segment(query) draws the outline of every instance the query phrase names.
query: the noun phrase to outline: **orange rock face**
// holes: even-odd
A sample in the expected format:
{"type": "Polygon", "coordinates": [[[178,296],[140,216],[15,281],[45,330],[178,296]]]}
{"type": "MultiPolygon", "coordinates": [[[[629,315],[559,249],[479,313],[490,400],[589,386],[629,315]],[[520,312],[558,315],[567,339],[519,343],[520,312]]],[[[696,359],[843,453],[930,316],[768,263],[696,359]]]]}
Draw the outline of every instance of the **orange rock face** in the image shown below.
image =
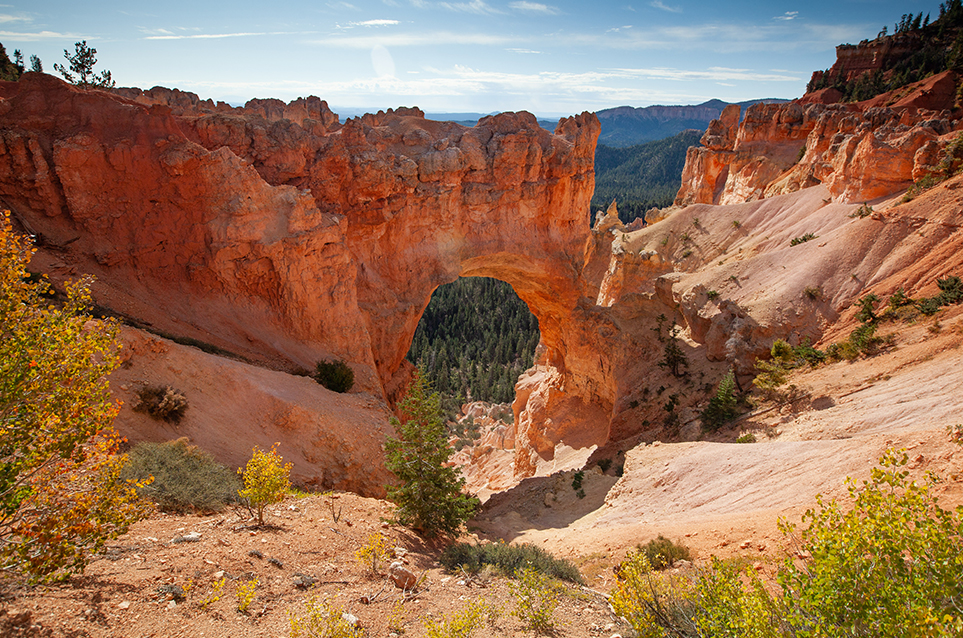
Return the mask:
{"type": "MultiPolygon", "coordinates": [[[[0,195],[23,226],[51,251],[54,279],[88,271],[98,276],[97,294],[111,309],[158,329],[195,338],[277,367],[311,366],[321,358],[344,358],[355,370],[358,389],[387,400],[410,371],[402,364],[416,326],[434,288],[462,276],[491,276],[510,283],[538,317],[547,360],[569,404],[589,405],[605,414],[613,399],[612,370],[593,352],[596,337],[585,335],[579,278],[584,244],[590,233],[586,220],[594,184],[593,160],[599,124],[591,113],[561,120],[554,134],[543,130],[528,112],[485,117],[475,128],[426,120],[418,109],[401,109],[339,122],[316,97],[290,103],[255,101],[238,110],[167,89],[82,92],[50,76],[27,73],[19,83],[0,87],[0,195]]],[[[606,441],[609,426],[604,419],[593,434],[597,444],[606,441]]]]}
{"type": "MultiPolygon", "coordinates": [[[[933,159],[952,139],[960,124],[958,115],[919,109],[909,104],[900,108],[883,108],[798,101],[784,104],[757,104],[749,107],[742,122],[738,123],[738,113],[713,122],[702,141],[703,147],[689,148],[681,188],[674,203],[685,206],[693,203],[732,204],[756,200],[820,184],[826,185],[835,201],[846,202],[870,201],[902,191],[933,167],[933,159]]],[[[946,88],[937,80],[933,85],[946,88]]]]}

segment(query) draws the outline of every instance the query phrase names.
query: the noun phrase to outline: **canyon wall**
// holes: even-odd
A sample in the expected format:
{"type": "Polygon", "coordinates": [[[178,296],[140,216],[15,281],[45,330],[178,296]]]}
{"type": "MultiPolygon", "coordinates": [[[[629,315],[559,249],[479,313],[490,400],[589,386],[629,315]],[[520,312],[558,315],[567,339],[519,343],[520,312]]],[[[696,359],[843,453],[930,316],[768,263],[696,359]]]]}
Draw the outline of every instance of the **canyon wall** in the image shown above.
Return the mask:
{"type": "MultiPolygon", "coordinates": [[[[741,203],[792,192],[819,184],[825,185],[834,201],[860,203],[885,197],[906,189],[928,172],[934,171],[940,154],[955,137],[960,122],[959,115],[948,110],[936,111],[911,107],[865,107],[853,104],[831,104],[798,101],[785,104],[757,104],[749,107],[741,121],[738,106],[729,106],[719,119],[712,122],[702,140],[702,146],[689,148],[681,186],[675,202],[679,207],[696,203],[723,204],[741,203]]],[[[955,85],[955,79],[943,73],[943,78],[955,85]]],[[[929,84],[942,86],[935,77],[929,84]]]]}
{"type": "Polygon", "coordinates": [[[560,120],[554,135],[542,129],[528,112],[485,117],[475,128],[426,120],[419,109],[398,109],[341,122],[317,97],[286,104],[260,99],[238,109],[170,90],[82,91],[48,75],[30,73],[0,88],[0,198],[25,230],[35,235],[55,282],[87,271],[98,277],[94,292],[100,304],[138,325],[204,342],[277,369],[309,368],[320,358],[344,358],[355,371],[357,389],[390,403],[410,373],[403,361],[419,318],[435,288],[460,276],[491,276],[510,283],[538,317],[550,383],[532,394],[532,407],[524,406],[539,455],[551,457],[558,430],[575,417],[552,420],[559,404],[592,426],[579,428],[582,439],[598,445],[608,439],[608,421],[615,394],[612,366],[599,342],[600,319],[584,307],[580,277],[594,177],[593,164],[599,121],[590,113],[560,120]]]}

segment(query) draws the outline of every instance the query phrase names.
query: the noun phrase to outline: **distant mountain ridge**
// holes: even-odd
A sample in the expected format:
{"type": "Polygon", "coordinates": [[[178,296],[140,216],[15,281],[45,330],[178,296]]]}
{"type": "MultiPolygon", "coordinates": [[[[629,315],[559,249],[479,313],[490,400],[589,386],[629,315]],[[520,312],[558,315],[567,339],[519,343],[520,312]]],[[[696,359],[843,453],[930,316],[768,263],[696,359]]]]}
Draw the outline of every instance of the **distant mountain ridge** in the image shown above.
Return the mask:
{"type": "MultiPolygon", "coordinates": [[[[713,119],[719,118],[724,108],[730,103],[718,99],[714,99],[697,105],[681,105],[675,106],[655,105],[647,107],[622,106],[595,112],[601,122],[601,132],[598,144],[619,148],[674,136],[687,129],[696,129],[705,130],[713,119]]],[[[736,103],[743,109],[755,103],[782,103],[790,100],[772,98],[765,98],[736,103]]]]}

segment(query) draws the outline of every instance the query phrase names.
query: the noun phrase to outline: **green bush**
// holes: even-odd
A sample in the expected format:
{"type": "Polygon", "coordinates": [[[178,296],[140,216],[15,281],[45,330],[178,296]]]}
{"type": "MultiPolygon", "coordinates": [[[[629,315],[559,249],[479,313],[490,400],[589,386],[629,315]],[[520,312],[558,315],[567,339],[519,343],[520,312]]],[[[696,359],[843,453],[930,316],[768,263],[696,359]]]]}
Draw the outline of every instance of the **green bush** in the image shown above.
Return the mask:
{"type": "Polygon", "coordinates": [[[790,243],[790,246],[795,246],[809,241],[818,237],[813,233],[809,232],[799,237],[793,238],[790,243]]]}
{"type": "Polygon", "coordinates": [[[711,398],[708,405],[701,413],[702,427],[703,431],[714,431],[718,430],[738,415],[736,390],[734,373],[731,368],[720,382],[715,396],[711,398]]]}
{"type": "Polygon", "coordinates": [[[952,276],[937,280],[937,284],[941,292],[938,296],[939,301],[943,305],[957,304],[963,302],[963,280],[957,276],[952,276]]]}
{"type": "Polygon", "coordinates": [[[817,506],[802,517],[808,527],[798,534],[794,526],[784,522],[779,527],[808,558],[801,560],[787,559],[778,571],[776,583],[767,587],[752,568],[740,569],[735,561],[712,560],[711,565],[684,575],[655,573],[644,553],[635,553],[622,565],[612,603],[616,613],[626,618],[640,636],[810,638],[833,636],[872,636],[882,638],[961,636],[963,620],[959,602],[963,596],[963,507],[953,511],[943,510],[931,492],[932,479],[922,483],[910,481],[904,467],[909,459],[904,452],[887,452],[865,482],[848,481],[850,502],[842,505],[817,497],[817,506]]]}
{"type": "Polygon", "coordinates": [[[520,620],[526,628],[538,634],[553,635],[555,631],[553,616],[564,590],[560,583],[527,565],[515,573],[515,581],[509,583],[509,589],[515,601],[515,608],[511,614],[520,620]]]}
{"type": "Polygon", "coordinates": [[[465,543],[455,543],[445,549],[439,559],[443,566],[451,572],[463,567],[473,573],[478,573],[486,564],[496,568],[505,574],[511,576],[524,567],[529,566],[540,573],[562,580],[582,584],[583,580],[576,566],[567,560],[556,558],[540,547],[530,544],[517,544],[491,543],[476,545],[465,543]]]}
{"type": "Polygon", "coordinates": [[[317,363],[315,373],[311,376],[320,384],[330,390],[340,393],[346,393],[354,386],[354,373],[350,366],[343,360],[329,361],[325,360],[317,363]]]}
{"type": "Polygon", "coordinates": [[[671,567],[676,561],[681,560],[692,561],[690,550],[683,544],[674,542],[660,534],[656,539],[653,539],[644,545],[638,545],[636,551],[644,554],[649,564],[654,570],[662,570],[671,567]]]}
{"type": "Polygon", "coordinates": [[[138,398],[133,407],[134,411],[145,413],[153,418],[176,424],[181,421],[188,406],[188,401],[183,393],[169,386],[147,386],[138,391],[138,398]]]}
{"type": "Polygon", "coordinates": [[[240,485],[234,473],[226,467],[216,462],[210,454],[188,443],[186,438],[168,442],[158,443],[143,442],[133,447],[128,454],[129,462],[123,474],[126,478],[141,481],[153,476],[153,482],[137,490],[143,495],[157,503],[161,510],[179,513],[191,511],[204,512],[219,511],[227,505],[237,501],[237,491],[240,485]]]}

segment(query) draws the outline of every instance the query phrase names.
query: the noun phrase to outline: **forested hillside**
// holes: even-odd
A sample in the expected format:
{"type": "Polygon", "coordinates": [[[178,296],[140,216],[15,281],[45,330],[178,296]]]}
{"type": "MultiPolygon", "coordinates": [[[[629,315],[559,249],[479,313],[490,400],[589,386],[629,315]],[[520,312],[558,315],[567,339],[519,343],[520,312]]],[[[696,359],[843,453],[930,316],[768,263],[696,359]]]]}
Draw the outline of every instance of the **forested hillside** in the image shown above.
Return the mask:
{"type": "Polygon", "coordinates": [[[665,207],[671,205],[681,185],[681,174],[684,166],[687,148],[698,145],[704,131],[698,130],[687,130],[672,137],[625,148],[614,148],[598,144],[595,157],[596,187],[592,201],[593,219],[597,210],[606,210],[612,200],[616,200],[620,218],[625,224],[643,215],[651,207],[665,207]]]}
{"type": "Polygon", "coordinates": [[[467,399],[503,403],[514,400],[514,386],[520,373],[532,366],[534,353],[539,340],[538,321],[508,284],[494,279],[473,277],[459,279],[436,290],[418,326],[407,359],[423,368],[434,389],[441,393],[444,411],[452,416],[467,399]]]}
{"type": "Polygon", "coordinates": [[[888,27],[884,26],[875,40],[860,45],[879,46],[882,56],[882,67],[851,78],[842,67],[815,73],[807,88],[807,93],[831,87],[840,91],[844,102],[862,101],[913,83],[935,74],[948,70],[963,72],[963,0],[950,0],[940,4],[940,13],[932,23],[929,14],[904,14],[899,22],[894,25],[893,34],[888,34],[888,27]]]}

